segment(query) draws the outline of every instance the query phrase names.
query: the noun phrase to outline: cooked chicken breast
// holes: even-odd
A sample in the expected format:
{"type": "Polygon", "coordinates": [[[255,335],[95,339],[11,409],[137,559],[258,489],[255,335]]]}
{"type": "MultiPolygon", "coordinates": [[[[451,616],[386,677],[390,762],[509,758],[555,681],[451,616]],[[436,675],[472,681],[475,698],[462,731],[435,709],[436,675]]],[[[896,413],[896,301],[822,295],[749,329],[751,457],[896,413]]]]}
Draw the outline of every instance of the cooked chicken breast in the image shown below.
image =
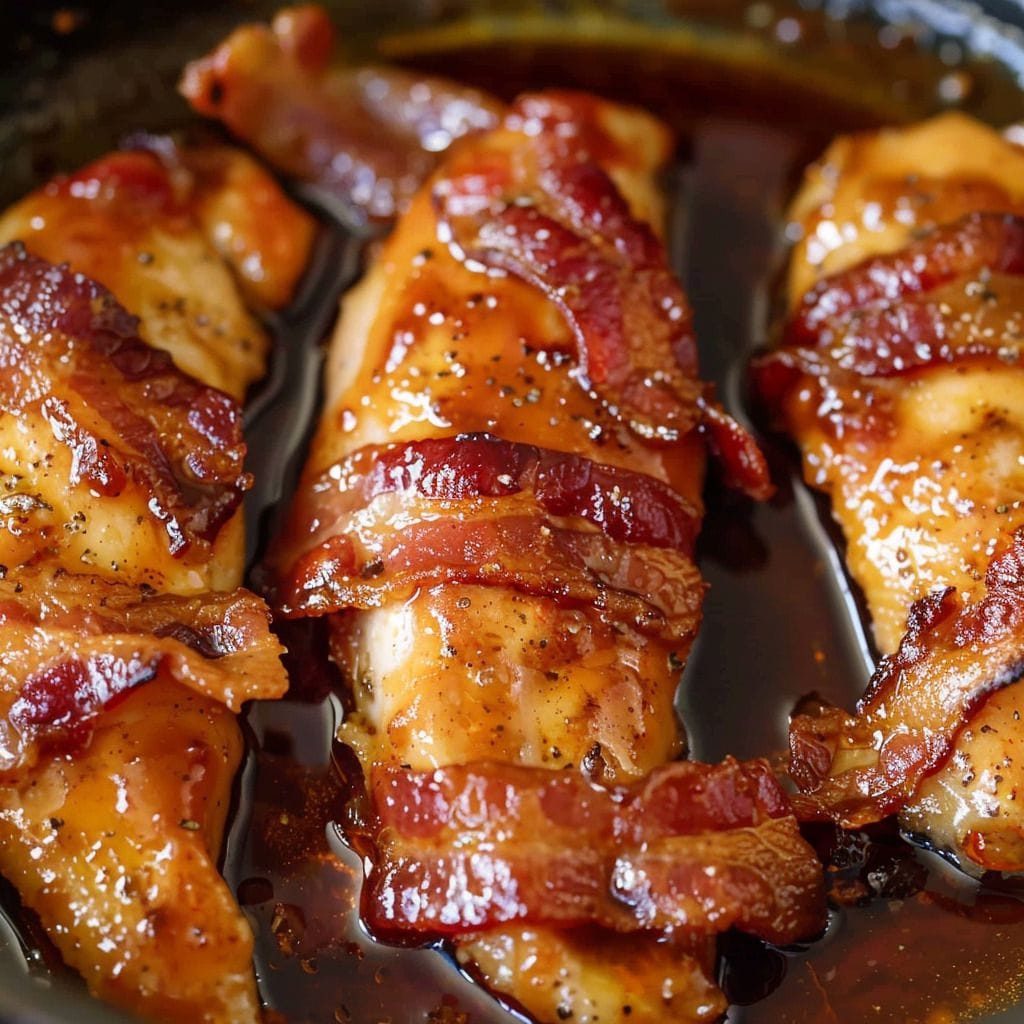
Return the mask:
{"type": "Polygon", "coordinates": [[[312,219],[286,197],[270,175],[245,153],[226,147],[179,149],[161,138],[147,140],[151,148],[112,153],[70,175],[58,177],[7,210],[0,219],[0,242],[21,241],[31,253],[56,264],[65,263],[106,287],[140,322],[140,334],[147,343],[170,354],[179,370],[240,400],[265,371],[269,339],[249,307],[277,308],[287,303],[303,270],[314,231],[312,219]]]}

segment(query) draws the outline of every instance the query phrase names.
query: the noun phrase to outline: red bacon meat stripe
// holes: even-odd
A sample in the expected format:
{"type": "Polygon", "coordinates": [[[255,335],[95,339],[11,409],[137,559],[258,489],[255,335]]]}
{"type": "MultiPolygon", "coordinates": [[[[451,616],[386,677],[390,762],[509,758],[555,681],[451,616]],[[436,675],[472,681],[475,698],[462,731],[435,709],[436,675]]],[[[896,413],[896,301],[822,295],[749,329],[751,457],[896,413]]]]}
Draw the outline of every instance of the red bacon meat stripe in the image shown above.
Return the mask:
{"type": "Polygon", "coordinates": [[[284,567],[277,602],[286,616],[324,614],[350,607],[375,607],[422,584],[441,581],[503,585],[577,604],[590,604],[628,621],[638,628],[678,637],[691,636],[698,624],[703,585],[691,559],[700,513],[666,485],[651,477],[570,454],[495,439],[487,435],[468,435],[365,449],[324,472],[296,506],[277,561],[284,567]],[[560,525],[562,518],[582,520],[590,529],[560,525]],[[403,510],[401,529],[393,525],[396,506],[403,510]]]}
{"type": "Polygon", "coordinates": [[[364,895],[364,916],[373,929],[382,934],[411,930],[436,935],[464,934],[513,922],[567,926],[593,922],[618,931],[680,927],[710,935],[735,926],[771,941],[785,942],[817,932],[823,924],[822,871],[811,848],[801,839],[787,799],[765,761],[739,763],[730,758],[715,766],[686,761],[664,765],[639,782],[606,788],[592,784],[582,774],[486,763],[422,772],[378,765],[372,773],[372,790],[379,820],[378,858],[364,895]]]}

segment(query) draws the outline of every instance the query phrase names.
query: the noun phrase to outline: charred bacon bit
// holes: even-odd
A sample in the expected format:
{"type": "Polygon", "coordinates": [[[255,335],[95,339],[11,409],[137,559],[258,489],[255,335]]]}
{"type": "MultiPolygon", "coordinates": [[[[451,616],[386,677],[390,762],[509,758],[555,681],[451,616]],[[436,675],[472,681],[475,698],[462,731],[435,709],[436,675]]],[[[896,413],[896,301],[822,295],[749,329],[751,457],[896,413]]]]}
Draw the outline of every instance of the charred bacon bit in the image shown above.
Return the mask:
{"type": "Polygon", "coordinates": [[[437,934],[464,934],[514,922],[568,926],[589,923],[624,932],[680,926],[697,933],[716,933],[734,925],[772,941],[790,941],[819,932],[824,920],[822,873],[814,853],[801,838],[786,798],[765,762],[739,763],[731,758],[716,766],[682,762],[663,766],[635,784],[605,788],[592,784],[582,774],[486,763],[421,772],[383,766],[373,769],[372,790],[379,821],[379,858],[363,899],[369,925],[382,933],[398,929],[437,934]]]}
{"type": "Polygon", "coordinates": [[[807,295],[787,326],[782,347],[757,361],[753,367],[758,393],[769,409],[775,410],[804,375],[830,380],[838,375],[874,378],[890,377],[941,364],[951,364],[979,358],[995,358],[1003,339],[999,332],[970,330],[970,320],[959,319],[949,307],[973,295],[974,305],[987,300],[983,280],[995,274],[1015,278],[1024,277],[1024,218],[996,213],[975,213],[931,231],[927,236],[894,254],[873,258],[821,281],[807,295]],[[959,283],[965,286],[960,296],[952,296],[947,289],[959,283]]]}
{"type": "Polygon", "coordinates": [[[854,717],[834,708],[795,717],[791,726],[791,773],[802,790],[812,796],[821,809],[846,827],[859,827],[896,812],[912,799],[922,781],[948,761],[961,731],[991,694],[1024,676],[1024,531],[1016,532],[1008,549],[993,559],[985,575],[986,594],[978,603],[963,605],[952,588],[936,592],[914,604],[908,622],[908,630],[897,651],[881,660],[854,717]]]}
{"type": "Polygon", "coordinates": [[[245,453],[239,406],[225,394],[203,386],[176,369],[169,355],[150,347],[137,336],[137,322],[103,288],[86,278],[27,255],[16,243],[0,250],[0,409],[11,416],[23,416],[35,405],[73,457],[72,485],[82,479],[102,494],[113,498],[131,481],[144,484],[151,492],[150,512],[164,524],[169,552],[179,556],[195,541],[211,542],[238,505],[251,480],[242,468],[245,453]],[[111,429],[102,435],[92,426],[80,421],[68,394],[100,416],[111,429]]]}
{"type": "Polygon", "coordinates": [[[327,13],[315,4],[282,10],[270,26],[250,25],[239,28],[211,54],[187,66],[179,88],[198,113],[216,118],[285,174],[321,188],[350,207],[374,218],[390,218],[400,211],[437,163],[439,153],[468,131],[495,126],[501,114],[501,104],[481,92],[439,79],[391,69],[330,67],[335,48],[334,31],[327,13]]]}
{"type": "Polygon", "coordinates": [[[27,569],[19,571],[17,579],[0,580],[0,660],[4,669],[0,685],[0,778],[34,763],[45,746],[74,744],[89,732],[93,719],[116,699],[161,674],[238,711],[244,700],[282,696],[287,684],[280,657],[283,650],[269,630],[269,612],[261,600],[245,590],[189,598],[162,595],[90,576],[27,569]]]}
{"type": "Polygon", "coordinates": [[[701,407],[703,413],[701,426],[709,451],[720,468],[725,484],[758,501],[765,501],[772,497],[775,491],[764,454],[751,434],[716,403],[706,400],[701,407]]]}

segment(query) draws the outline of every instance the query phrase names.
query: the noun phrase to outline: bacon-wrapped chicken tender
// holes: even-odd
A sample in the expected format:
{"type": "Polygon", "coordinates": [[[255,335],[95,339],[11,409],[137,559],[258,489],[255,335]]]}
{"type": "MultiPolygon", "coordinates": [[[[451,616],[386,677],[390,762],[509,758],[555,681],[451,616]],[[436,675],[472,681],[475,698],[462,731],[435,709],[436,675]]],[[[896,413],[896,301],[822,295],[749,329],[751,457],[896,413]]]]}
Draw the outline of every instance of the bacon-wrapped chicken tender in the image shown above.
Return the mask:
{"type": "Polygon", "coordinates": [[[797,718],[793,732],[794,772],[834,816],[851,825],[899,811],[904,826],[957,858],[968,871],[1024,869],[1024,821],[1017,796],[1024,786],[1018,676],[1024,661],[1024,635],[1015,622],[1016,532],[1024,523],[1024,444],[1020,361],[1024,306],[1024,222],[1021,218],[1023,154],[996,131],[953,113],[914,127],[840,139],[812,172],[793,209],[804,231],[790,274],[791,315],[781,348],[760,362],[757,385],[777,420],[801,445],[807,482],[827,492],[846,539],[848,568],[865,595],[882,661],[854,721],[841,714],[797,718]]]}
{"type": "Polygon", "coordinates": [[[661,207],[653,179],[672,145],[664,126],[642,112],[570,92],[522,96],[494,130],[462,140],[415,197],[361,283],[346,297],[327,365],[325,410],[293,508],[270,559],[276,603],[288,617],[328,615],[333,657],[351,681],[354,708],[340,732],[360,757],[370,785],[378,859],[364,891],[364,917],[380,935],[452,935],[463,961],[540,1020],[711,1020],[723,1010],[723,999],[708,979],[715,934],[733,924],[778,942],[814,933],[822,924],[821,866],[800,836],[788,801],[765,764],[670,764],[685,746],[673,706],[679,673],[699,624],[704,585],[693,561],[707,448],[717,455],[727,478],[760,497],[770,490],[762,456],[750,438],[718,408],[698,376],[689,310],[654,228],[661,207]]]}
{"type": "Polygon", "coordinates": [[[4,215],[0,235],[22,239],[0,250],[0,431],[3,435],[0,560],[0,866],[70,966],[82,973],[92,993],[155,1021],[246,1022],[261,1019],[252,966],[252,932],[215,867],[243,742],[234,714],[247,699],[280,697],[287,682],[264,601],[237,587],[243,571],[239,502],[249,485],[239,405],[221,386],[239,395],[262,372],[266,341],[238,291],[275,305],[291,294],[312,237],[312,225],[249,160],[224,150],[191,153],[191,170],[166,151],[117,153],[34,194],[4,215]],[[264,247],[254,214],[279,212],[277,240],[264,247]],[[131,300],[142,319],[132,316],[89,271],[131,300]]]}

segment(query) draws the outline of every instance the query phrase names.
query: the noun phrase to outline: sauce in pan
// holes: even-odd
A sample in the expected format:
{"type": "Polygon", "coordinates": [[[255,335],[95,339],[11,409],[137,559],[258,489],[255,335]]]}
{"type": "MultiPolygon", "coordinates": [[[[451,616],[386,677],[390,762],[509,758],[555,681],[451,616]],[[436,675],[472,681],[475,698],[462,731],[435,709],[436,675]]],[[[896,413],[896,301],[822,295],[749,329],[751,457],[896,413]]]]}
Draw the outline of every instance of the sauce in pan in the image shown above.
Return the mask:
{"type": "MultiPolygon", "coordinates": [[[[770,340],[773,286],[784,256],[783,210],[804,166],[839,131],[927,115],[951,101],[998,124],[1019,115],[1021,93],[995,64],[963,62],[953,43],[922,50],[908,33],[875,25],[843,25],[812,12],[796,18],[776,18],[771,5],[754,3],[746,11],[747,24],[775,42],[801,43],[796,65],[741,62],[682,44],[668,32],[587,45],[558,43],[521,21],[505,44],[482,31],[393,36],[382,44],[383,56],[508,94],[539,85],[573,85],[640,103],[667,118],[681,132],[680,154],[669,178],[671,247],[694,308],[704,377],[717,380],[726,405],[743,416],[743,368],[752,351],[770,340]]],[[[337,824],[357,788],[354,759],[332,739],[344,706],[344,687],[325,663],[323,639],[315,623],[288,627],[293,685],[289,699],[251,709],[252,745],[225,860],[225,872],[257,929],[257,957],[262,993],[283,1020],[364,1024],[505,1024],[510,1015],[460,973],[444,949],[399,949],[373,944],[356,920],[361,856],[342,841],[337,824]]],[[[720,977],[733,1005],[728,1020],[748,1024],[1024,1020],[998,1013],[1024,1000],[1024,885],[977,885],[886,829],[842,837],[821,826],[812,837],[827,858],[835,905],[825,937],[807,948],[775,950],[747,937],[726,940],[720,977]]],[[[873,657],[824,507],[799,485],[793,452],[769,439],[767,445],[781,493],[769,506],[755,507],[712,489],[701,545],[703,570],[711,585],[702,629],[679,696],[694,758],[766,755],[784,749],[788,713],[810,691],[849,707],[863,689],[873,657]]],[[[250,497],[257,549],[273,527],[273,503],[292,489],[317,407],[320,339],[328,332],[338,292],[356,278],[366,242],[325,217],[324,238],[302,296],[277,325],[281,337],[275,371],[250,408],[252,462],[259,484],[250,497]]],[[[38,932],[22,921],[25,942],[40,946],[38,932]]]]}

